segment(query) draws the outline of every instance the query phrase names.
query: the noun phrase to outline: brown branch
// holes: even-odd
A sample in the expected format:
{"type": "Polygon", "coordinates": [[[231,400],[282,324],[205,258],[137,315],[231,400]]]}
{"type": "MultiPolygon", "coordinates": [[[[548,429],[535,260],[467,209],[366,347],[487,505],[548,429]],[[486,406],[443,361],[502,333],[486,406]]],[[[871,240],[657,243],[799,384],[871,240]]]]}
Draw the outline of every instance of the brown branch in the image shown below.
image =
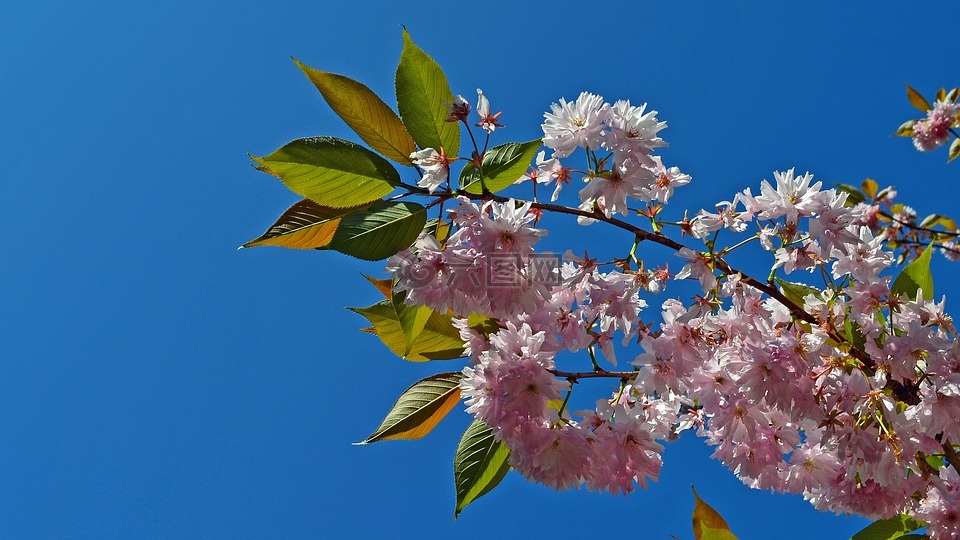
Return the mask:
{"type": "MultiPolygon", "coordinates": [[[[661,234],[649,231],[620,219],[609,217],[598,211],[588,211],[556,204],[519,200],[490,193],[474,194],[460,191],[458,192],[445,192],[432,195],[449,199],[461,195],[477,201],[493,201],[504,203],[513,200],[517,202],[531,202],[532,207],[542,210],[588,218],[604,222],[631,233],[640,241],[650,241],[676,251],[688,247],[661,234]]],[[[795,318],[816,326],[821,326],[821,321],[790,300],[770,283],[764,282],[743,273],[731,266],[716,253],[713,257],[716,269],[729,276],[740,275],[741,281],[772,297],[788,309],[795,318]]],[[[874,360],[868,355],[854,346],[834,328],[824,328],[830,337],[838,343],[848,343],[849,347],[849,354],[871,369],[875,366],[874,360]]],[[[427,190],[414,186],[403,184],[404,188],[426,195],[431,195],[427,190]]]]}
{"type": "Polygon", "coordinates": [[[565,378],[569,380],[573,380],[595,378],[615,378],[628,381],[636,377],[638,371],[622,372],[617,372],[601,370],[602,371],[580,372],[569,372],[557,370],[548,370],[554,375],[561,378],[565,378]]]}

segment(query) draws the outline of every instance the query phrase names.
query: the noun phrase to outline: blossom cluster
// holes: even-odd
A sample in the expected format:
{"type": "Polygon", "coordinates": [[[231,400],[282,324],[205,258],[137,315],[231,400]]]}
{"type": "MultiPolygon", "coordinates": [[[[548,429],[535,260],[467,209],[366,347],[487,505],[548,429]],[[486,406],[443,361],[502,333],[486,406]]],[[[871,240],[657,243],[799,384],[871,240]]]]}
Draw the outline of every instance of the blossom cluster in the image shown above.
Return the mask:
{"type": "MultiPolygon", "coordinates": [[[[469,411],[511,449],[511,465],[526,477],[556,489],[579,487],[625,494],[658,478],[664,442],[691,428],[716,448],[713,455],[746,483],[756,488],[803,495],[818,508],[879,518],[906,512],[927,521],[930,538],[957,538],[960,528],[960,487],[953,444],[960,439],[960,349],[953,321],[927,289],[900,287],[890,276],[895,259],[888,246],[902,228],[916,228],[907,207],[899,207],[882,227],[877,216],[889,211],[893,191],[853,205],[847,192],[826,188],[810,174],[798,175],[791,169],[762,182],[757,195],[748,189],[675,225],[704,244],[701,250],[664,240],[685,262],[680,272],[650,271],[633,255],[606,272],[594,259],[567,256],[565,262],[545,270],[530,263],[541,255],[534,246],[547,232],[534,226],[544,205],[501,198],[459,196],[448,214],[452,234],[424,234],[412,247],[392,257],[387,267],[407,302],[454,315],[471,364],[464,369],[461,390],[469,411]],[[689,306],[676,299],[663,300],[659,326],[640,314],[668,277],[699,283],[700,292],[689,306]],[[727,261],[734,250],[752,242],[770,255],[771,279],[757,281],[733,269],[727,261]],[[598,400],[594,410],[572,412],[566,404],[580,379],[605,377],[619,382],[609,397],[598,400]],[[588,354],[593,369],[577,372],[559,370],[556,356],[564,351],[588,354]],[[640,343],[630,371],[612,372],[600,366],[596,353],[614,367],[627,342],[640,343]],[[821,288],[774,279],[799,272],[823,276],[821,288]],[[720,234],[748,236],[734,247],[722,249],[715,244],[720,234]],[[475,313],[494,321],[493,327],[470,324],[475,313]]],[[[634,214],[627,200],[663,205],[689,178],[651,153],[665,144],[657,133],[665,127],[654,111],[584,93],[571,103],[561,99],[545,116],[543,144],[554,151],[549,160],[542,151],[527,178],[554,186],[553,201],[575,172],[560,161],[583,149],[588,166],[577,212],[582,222],[612,221],[613,214],[634,214]]],[[[938,102],[928,121],[931,130],[957,116],[938,102]]],[[[419,165],[429,173],[433,164],[426,155],[419,165]]]]}
{"type": "Polygon", "coordinates": [[[913,142],[917,150],[927,152],[935,149],[948,141],[950,127],[960,127],[960,104],[954,101],[938,100],[928,112],[927,117],[916,122],[913,126],[913,142]]]}
{"type": "Polygon", "coordinates": [[[557,188],[553,195],[555,201],[565,176],[556,160],[570,156],[578,147],[587,150],[596,162],[595,150],[610,151],[611,167],[589,178],[588,184],[580,191],[581,209],[588,210],[598,209],[608,218],[614,214],[629,214],[628,199],[666,203],[673,194],[675,188],[689,183],[691,178],[675,167],[665,168],[660,157],[651,155],[655,149],[667,145],[657,134],[667,125],[656,118],[657,111],[647,111],[647,104],[632,106],[628,100],[621,100],[611,105],[603,101],[602,97],[585,92],[571,103],[562,99],[551,106],[552,112],[545,114],[543,145],[554,150],[551,160],[538,159],[537,181],[542,183],[557,182],[557,188]]]}

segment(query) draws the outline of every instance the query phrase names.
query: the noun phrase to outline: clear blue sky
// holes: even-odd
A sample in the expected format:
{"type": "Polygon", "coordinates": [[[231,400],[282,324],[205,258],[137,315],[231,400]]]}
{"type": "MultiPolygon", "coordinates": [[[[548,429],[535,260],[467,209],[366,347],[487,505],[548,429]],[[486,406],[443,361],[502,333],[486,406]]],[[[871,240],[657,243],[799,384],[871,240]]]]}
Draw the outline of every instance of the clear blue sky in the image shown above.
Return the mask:
{"type": "MultiPolygon", "coordinates": [[[[886,9],[878,2],[804,2],[802,7],[778,8],[751,2],[491,3],[459,6],[448,2],[313,2],[265,6],[244,2],[8,2],[0,19],[0,155],[3,161],[0,225],[6,231],[0,277],[0,538],[463,538],[514,537],[587,538],[616,533],[643,539],[690,538],[691,482],[727,519],[742,539],[847,538],[865,522],[817,513],[804,501],[746,489],[717,462],[699,440],[687,437],[667,449],[661,482],[623,499],[583,491],[557,494],[512,475],[453,522],[452,454],[468,418],[459,408],[423,441],[350,446],[372,432],[399,392],[421,377],[463,364],[423,365],[396,360],[372,338],[356,331],[364,321],[342,308],[377,301],[359,274],[380,269],[331,254],[264,248],[236,251],[236,246],[260,234],[297,197],[250,167],[246,152],[261,155],[298,136],[353,136],[289,60],[292,54],[311,66],[356,77],[392,102],[393,73],[401,46],[400,24],[444,66],[455,92],[471,98],[481,85],[515,141],[534,138],[549,102],[590,90],[613,100],[647,101],[668,121],[666,161],[693,175],[694,185],[679,192],[671,207],[698,209],[793,165],[824,180],[858,184],[867,175],[892,185],[922,214],[936,211],[957,217],[959,164],[945,165],[945,153],[918,155],[907,140],[888,137],[901,122],[918,114],[904,100],[905,81],[928,95],[941,85],[960,86],[955,37],[960,14],[949,2],[886,9]]],[[[934,268],[939,293],[960,295],[941,259],[934,268]]]]}

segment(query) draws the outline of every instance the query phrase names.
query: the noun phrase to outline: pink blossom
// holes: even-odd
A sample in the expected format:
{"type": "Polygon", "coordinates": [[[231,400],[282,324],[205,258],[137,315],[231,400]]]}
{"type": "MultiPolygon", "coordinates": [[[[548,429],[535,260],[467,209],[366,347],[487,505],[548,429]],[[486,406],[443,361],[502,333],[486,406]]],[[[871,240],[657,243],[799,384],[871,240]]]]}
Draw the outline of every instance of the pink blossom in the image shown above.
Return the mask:
{"type": "Polygon", "coordinates": [[[609,105],[603,102],[603,97],[592,94],[583,91],[575,101],[568,102],[561,98],[559,104],[555,103],[551,105],[551,112],[544,115],[546,121],[542,126],[544,134],[543,144],[554,151],[553,157],[563,158],[568,156],[578,147],[594,150],[598,149],[602,142],[601,134],[609,105]]]}

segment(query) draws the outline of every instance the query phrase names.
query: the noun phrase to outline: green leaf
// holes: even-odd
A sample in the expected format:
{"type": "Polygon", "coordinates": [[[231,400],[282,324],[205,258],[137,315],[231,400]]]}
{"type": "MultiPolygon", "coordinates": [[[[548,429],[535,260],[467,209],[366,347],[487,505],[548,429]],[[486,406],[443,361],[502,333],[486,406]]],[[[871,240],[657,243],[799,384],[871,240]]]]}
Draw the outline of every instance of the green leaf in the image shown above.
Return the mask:
{"type": "Polygon", "coordinates": [[[946,229],[952,231],[957,231],[957,224],[953,219],[937,214],[931,214],[925,218],[920,224],[920,227],[927,228],[932,228],[938,225],[942,226],[946,229]]]}
{"type": "Polygon", "coordinates": [[[244,244],[243,248],[259,246],[275,246],[299,249],[311,249],[324,247],[330,242],[343,216],[355,209],[337,209],[325,207],[305,198],[284,212],[272,226],[261,236],[244,244]]]}
{"type": "Polygon", "coordinates": [[[954,88],[948,92],[945,101],[952,102],[956,102],[960,97],[960,88],[954,88]]]}
{"type": "Polygon", "coordinates": [[[730,531],[729,527],[721,515],[715,510],[701,499],[694,488],[692,488],[695,499],[695,506],[692,518],[694,535],[696,540],[739,540],[730,531]]]}
{"type": "Polygon", "coordinates": [[[421,362],[459,358],[463,356],[464,348],[458,329],[454,327],[448,315],[432,312],[421,330],[408,348],[408,338],[400,322],[401,314],[404,310],[416,310],[416,307],[395,304],[391,298],[365,308],[348,308],[367,319],[372,326],[370,333],[376,334],[390,350],[399,357],[411,361],[421,362]]]}
{"type": "Polygon", "coordinates": [[[946,96],[946,91],[945,87],[941,87],[941,89],[937,92],[936,96],[936,100],[940,101],[944,101],[944,100],[946,96]]]}
{"type": "Polygon", "coordinates": [[[923,289],[924,298],[931,299],[934,297],[934,287],[933,278],[930,268],[930,263],[933,247],[929,245],[918,258],[906,266],[895,280],[891,288],[891,294],[902,294],[907,296],[912,299],[916,299],[918,290],[923,289]]]}
{"type": "Polygon", "coordinates": [[[910,86],[906,85],[908,100],[914,107],[924,112],[928,111],[932,108],[928,101],[917,91],[910,86]]]}
{"type": "Polygon", "coordinates": [[[865,201],[866,199],[863,193],[856,187],[848,184],[836,183],[835,185],[838,190],[845,193],[848,195],[846,203],[847,206],[852,206],[865,201]]]}
{"type": "Polygon", "coordinates": [[[372,205],[366,209],[355,211],[344,216],[332,239],[326,247],[361,259],[373,261],[385,259],[401,251],[414,243],[422,230],[426,221],[426,209],[419,204],[408,202],[386,202],[382,201],[372,205]]]}
{"type": "Polygon", "coordinates": [[[845,320],[844,325],[845,335],[848,341],[858,350],[863,350],[865,345],[866,339],[859,324],[847,317],[845,320]]]}
{"type": "Polygon", "coordinates": [[[478,420],[474,420],[464,433],[458,445],[454,460],[454,472],[456,496],[455,518],[472,502],[490,491],[499,484],[509,470],[509,448],[501,441],[495,439],[490,427],[478,420]]]}
{"type": "Polygon", "coordinates": [[[310,199],[321,205],[333,208],[346,208],[359,206],[377,200],[390,193],[400,181],[399,173],[383,158],[361,146],[345,140],[329,137],[314,137],[294,140],[267,156],[251,158],[260,165],[260,169],[281,179],[288,188],[302,196],[310,199]]]}
{"type": "Polygon", "coordinates": [[[445,75],[439,65],[413,42],[405,28],[403,34],[404,44],[396,74],[396,92],[399,112],[405,126],[416,142],[422,148],[443,149],[445,154],[452,159],[458,155],[460,139],[460,128],[458,122],[447,122],[448,112],[446,104],[453,102],[453,96],[445,75]]]}
{"type": "Polygon", "coordinates": [[[781,291],[788,299],[799,307],[803,307],[805,303],[804,297],[811,294],[819,298],[823,291],[801,283],[794,283],[785,281],[779,278],[775,278],[776,283],[780,285],[781,291]]]}
{"type": "Polygon", "coordinates": [[[918,534],[910,534],[897,537],[893,540],[914,540],[929,539],[928,535],[918,534]]]}
{"type": "Polygon", "coordinates": [[[894,540],[906,534],[924,527],[924,523],[906,515],[901,514],[885,520],[879,520],[873,523],[854,535],[850,540],[894,540]]]}
{"type": "Polygon", "coordinates": [[[902,137],[912,137],[915,124],[919,121],[914,119],[904,122],[891,136],[902,137]]]}
{"type": "Polygon", "coordinates": [[[396,311],[398,315],[398,321],[405,336],[406,340],[406,346],[404,350],[405,355],[409,353],[416,339],[422,332],[433,311],[433,310],[425,306],[408,305],[405,303],[406,291],[393,293],[392,300],[396,311]]]}
{"type": "Polygon", "coordinates": [[[409,440],[422,438],[433,429],[454,406],[459,401],[460,395],[459,383],[463,376],[460,372],[438,374],[419,381],[402,393],[376,431],[359,444],[366,444],[384,440],[395,440],[402,439],[409,440]]]}
{"type": "Polygon", "coordinates": [[[948,162],[950,162],[957,158],[960,154],[960,138],[955,138],[951,144],[949,148],[948,158],[948,162]]]}
{"type": "Polygon", "coordinates": [[[936,470],[941,469],[944,465],[944,458],[939,456],[926,456],[925,459],[926,463],[931,467],[936,470]]]}
{"type": "Polygon", "coordinates": [[[459,182],[462,189],[469,193],[480,194],[484,186],[489,192],[497,192],[513,184],[525,174],[542,143],[540,139],[521,143],[508,143],[491,148],[484,154],[480,172],[473,163],[468,163],[462,171],[459,182]]]}
{"type": "Polygon", "coordinates": [[[416,144],[395,112],[386,105],[377,95],[364,85],[347,77],[314,69],[294,59],[295,63],[315,85],[332,109],[372,148],[390,159],[407,166],[414,165],[409,156],[416,151],[416,144]]]}

